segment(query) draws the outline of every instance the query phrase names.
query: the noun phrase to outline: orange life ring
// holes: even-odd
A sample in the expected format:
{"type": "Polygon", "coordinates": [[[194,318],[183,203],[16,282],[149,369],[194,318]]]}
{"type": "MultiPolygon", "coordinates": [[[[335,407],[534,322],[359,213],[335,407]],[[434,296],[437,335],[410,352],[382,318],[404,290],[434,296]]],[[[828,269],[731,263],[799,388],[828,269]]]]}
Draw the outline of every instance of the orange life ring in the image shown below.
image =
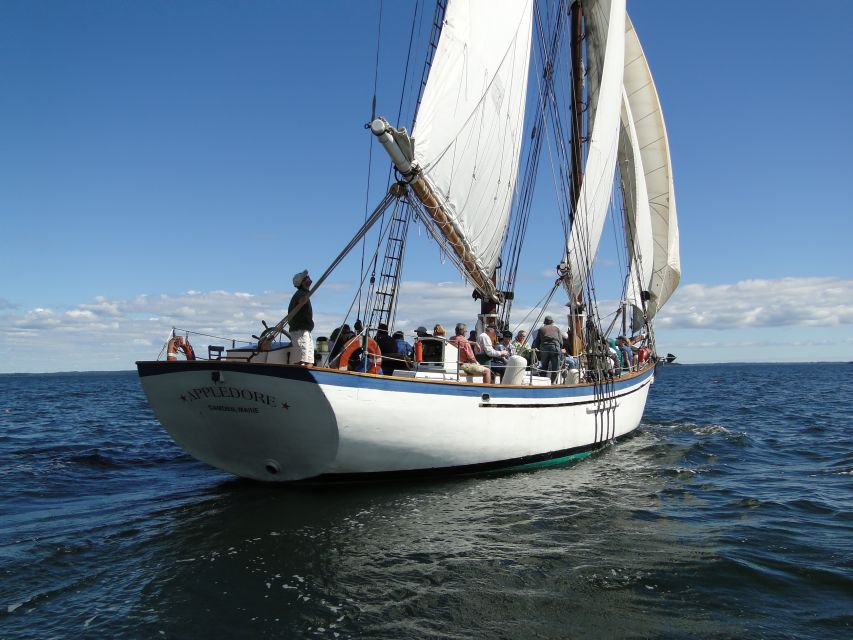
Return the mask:
{"type": "Polygon", "coordinates": [[[167,345],[167,361],[174,361],[178,359],[177,354],[178,350],[183,352],[187,360],[195,360],[195,357],[193,349],[188,340],[180,336],[173,336],[169,341],[167,345]]]}
{"type": "MultiPolygon", "coordinates": [[[[373,338],[367,337],[367,349],[370,361],[368,372],[374,374],[381,374],[381,367],[382,357],[380,348],[373,338]]],[[[365,339],[361,336],[356,336],[348,341],[340,354],[339,365],[340,370],[348,370],[349,359],[355,351],[362,348],[362,341],[365,339]]]]}

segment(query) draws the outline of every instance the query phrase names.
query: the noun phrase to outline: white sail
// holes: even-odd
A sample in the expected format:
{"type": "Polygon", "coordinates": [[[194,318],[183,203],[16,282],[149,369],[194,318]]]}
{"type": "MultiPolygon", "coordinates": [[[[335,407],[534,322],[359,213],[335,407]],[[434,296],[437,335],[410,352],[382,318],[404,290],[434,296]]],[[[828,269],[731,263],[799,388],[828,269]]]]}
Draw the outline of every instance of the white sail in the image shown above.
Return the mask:
{"type": "Polygon", "coordinates": [[[588,275],[596,253],[611,199],[618,148],[624,62],[625,0],[594,0],[584,4],[584,17],[588,39],[587,45],[590,86],[591,133],[583,179],[567,248],[567,253],[571,271],[572,294],[580,292],[588,275]]]}
{"type": "Polygon", "coordinates": [[[638,309],[643,309],[642,292],[648,291],[651,284],[652,267],[654,244],[650,210],[641,153],[633,115],[627,95],[623,88],[622,111],[622,127],[619,143],[619,155],[620,171],[624,188],[625,213],[626,217],[625,231],[626,241],[629,248],[630,272],[627,293],[627,301],[638,309]]]}
{"type": "Polygon", "coordinates": [[[647,317],[652,318],[674,292],[680,279],[679,239],[671,162],[667,134],[657,93],[645,56],[630,19],[626,17],[624,85],[635,125],[638,143],[640,147],[650,210],[654,243],[651,280],[649,287],[651,298],[647,305],[647,317]]]}
{"type": "Polygon", "coordinates": [[[479,271],[488,279],[494,271],[508,223],[517,176],[522,137],[531,41],[532,0],[467,0],[450,2],[445,15],[445,21],[413,133],[415,143],[414,158],[447,213],[454,231],[473,257],[479,271]]]}

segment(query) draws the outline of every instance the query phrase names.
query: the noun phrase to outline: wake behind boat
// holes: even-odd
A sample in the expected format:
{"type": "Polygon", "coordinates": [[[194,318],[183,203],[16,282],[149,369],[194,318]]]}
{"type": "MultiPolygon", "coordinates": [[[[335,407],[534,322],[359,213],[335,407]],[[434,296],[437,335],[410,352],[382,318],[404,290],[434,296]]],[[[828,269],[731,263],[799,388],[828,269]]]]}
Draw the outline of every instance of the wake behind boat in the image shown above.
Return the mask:
{"type": "Polygon", "coordinates": [[[584,455],[635,429],[642,417],[656,361],[653,318],[677,287],[680,276],[676,215],[667,137],[657,93],[623,0],[585,0],[581,2],[438,1],[425,66],[428,71],[411,134],[378,116],[368,127],[390,156],[397,178],[383,200],[296,307],[245,347],[210,345],[205,359],[197,358],[186,335],[172,334],[165,360],[137,362],[141,382],[156,416],[182,448],[206,463],[246,478],[276,481],[312,479],[344,480],[477,472],[557,463],[584,455]],[[501,364],[471,362],[463,339],[419,335],[411,356],[378,346],[394,326],[409,222],[420,219],[474,290],[479,303],[477,347],[491,351],[492,328],[531,327],[541,338],[538,355],[524,348],[501,364]],[[355,337],[340,332],[331,354],[320,347],[313,368],[297,365],[305,353],[287,331],[300,309],[372,227],[377,224],[386,249],[371,267],[380,277],[362,278],[369,316],[355,337]],[[517,274],[532,213],[532,195],[545,144],[552,174],[562,176],[555,190],[554,226],[564,239],[554,279],[537,306],[518,323],[512,319],[517,274]],[[607,216],[620,225],[625,270],[617,284],[621,291],[617,301],[599,301],[593,266],[607,216]],[[559,290],[569,299],[561,340],[556,340],[547,310],[559,290]],[[494,368],[495,380],[486,384],[485,366],[494,368]]]}

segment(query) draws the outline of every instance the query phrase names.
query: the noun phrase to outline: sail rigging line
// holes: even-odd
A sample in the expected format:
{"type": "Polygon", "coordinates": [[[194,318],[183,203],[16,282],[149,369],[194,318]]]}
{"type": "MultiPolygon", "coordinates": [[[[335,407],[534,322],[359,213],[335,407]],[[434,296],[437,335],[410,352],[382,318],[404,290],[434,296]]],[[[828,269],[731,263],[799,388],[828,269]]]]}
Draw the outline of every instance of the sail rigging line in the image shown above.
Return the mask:
{"type": "MultiPolygon", "coordinates": [[[[593,318],[593,313],[597,314],[597,301],[591,271],[593,256],[590,228],[583,222],[589,218],[587,210],[579,211],[578,206],[589,207],[590,203],[587,193],[590,188],[582,170],[584,159],[589,153],[589,123],[592,118],[590,87],[582,80],[588,68],[596,65],[595,52],[588,46],[585,29],[589,21],[582,3],[578,2],[572,5],[572,81],[571,94],[572,102],[571,117],[572,129],[571,150],[571,169],[572,177],[570,195],[569,233],[575,238],[575,265],[586,265],[586,274],[577,291],[572,284],[574,278],[571,274],[564,283],[570,300],[574,329],[577,340],[578,329],[586,335],[582,342],[586,351],[594,342],[591,335],[596,326],[600,327],[600,317],[593,318]],[[585,293],[587,316],[586,326],[578,326],[576,305],[581,302],[583,293],[585,293]],[[591,64],[584,65],[584,51],[588,60],[592,60],[591,64]],[[583,131],[586,123],[587,134],[583,131]]],[[[567,235],[566,254],[566,264],[572,269],[572,257],[569,253],[570,240],[567,235]]]]}
{"type": "MultiPolygon", "coordinates": [[[[382,26],[383,4],[383,0],[380,0],[379,7],[379,13],[377,23],[377,36],[375,60],[374,73],[374,82],[371,109],[371,118],[369,122],[375,119],[376,109],[380,54],[382,26]]],[[[366,190],[364,212],[364,220],[367,221],[370,199],[370,193],[372,166],[372,151],[373,147],[372,140],[368,139],[368,156],[367,171],[366,190]]],[[[365,243],[362,243],[360,271],[364,269],[365,243]]],[[[361,289],[359,288],[358,296],[359,316],[361,312],[361,289]]]]}
{"type": "MultiPolygon", "coordinates": [[[[358,294],[355,295],[344,317],[341,322],[342,325],[347,322],[353,309],[355,306],[358,294]]],[[[368,274],[368,270],[364,270],[360,274],[361,277],[357,289],[359,291],[363,290],[368,274]]],[[[369,328],[371,329],[368,322],[365,322],[362,331],[357,333],[356,336],[360,335],[367,336],[369,328]]],[[[372,260],[377,258],[379,248],[377,247],[372,260]]],[[[386,230],[381,229],[379,236],[383,236],[386,230]]],[[[360,316],[356,316],[357,320],[360,316]]],[[[390,206],[390,203],[385,206],[390,206]]]]}
{"type": "Polygon", "coordinates": [[[514,335],[523,326],[532,313],[536,310],[537,314],[536,318],[528,331],[528,335],[531,335],[534,330],[538,327],[541,320],[556,291],[560,285],[559,278],[552,286],[551,290],[534,305],[531,308],[522,320],[518,323],[513,331],[514,335]]]}
{"type": "MultiPolygon", "coordinates": [[[[419,3],[415,3],[406,60],[402,78],[402,87],[398,109],[398,122],[401,118],[409,75],[409,67],[414,46],[415,34],[415,28],[418,22],[419,3]]],[[[378,27],[377,49],[375,65],[374,82],[374,91],[371,118],[369,122],[373,122],[376,118],[376,98],[378,82],[379,58],[383,4],[382,0],[380,0],[378,27]]],[[[369,158],[367,196],[365,206],[365,213],[369,205],[370,177],[372,171],[372,155],[373,141],[371,136],[369,142],[370,153],[369,158]]],[[[393,165],[389,168],[386,180],[386,190],[390,188],[392,179],[396,171],[393,165]]],[[[376,263],[378,256],[378,248],[382,235],[377,237],[377,250],[373,262],[373,275],[371,279],[371,285],[374,280],[376,263]]],[[[359,288],[358,297],[358,317],[361,317],[361,288],[359,288]]],[[[360,270],[364,271],[365,244],[362,244],[362,258],[360,270]]],[[[365,301],[365,310],[370,309],[370,299],[365,301]]],[[[364,127],[369,129],[369,123],[364,127]]],[[[384,213],[382,222],[384,226],[384,213]]]]}
{"type": "MultiPolygon", "coordinates": [[[[506,266],[500,288],[504,291],[514,291],[523,243],[527,234],[541,153],[542,142],[547,124],[546,120],[549,88],[553,92],[555,62],[558,58],[560,39],[565,11],[563,11],[564,0],[560,1],[557,11],[558,20],[549,39],[542,21],[542,4],[537,2],[534,6],[534,14],[537,26],[538,44],[542,59],[540,73],[536,74],[537,91],[536,98],[536,111],[532,122],[531,137],[532,142],[528,144],[524,173],[519,186],[516,187],[516,204],[512,230],[505,241],[502,255],[506,258],[504,262],[506,266]]],[[[513,301],[511,296],[505,303],[501,312],[501,320],[508,325],[513,301]]],[[[534,67],[539,60],[537,50],[533,48],[534,67]]]]}
{"type": "MultiPolygon", "coordinates": [[[[405,234],[408,228],[408,213],[403,214],[403,218],[399,217],[401,208],[408,204],[400,191],[391,213],[388,225],[383,232],[379,234],[373,261],[373,272],[371,273],[370,284],[366,308],[369,313],[366,319],[366,325],[372,326],[378,314],[377,325],[381,322],[385,307],[388,307],[387,316],[387,323],[389,327],[393,326],[393,318],[396,311],[396,303],[399,291],[399,276],[405,252],[405,234]],[[387,234],[384,264],[380,269],[380,277],[377,283],[375,275],[381,241],[387,234]],[[395,237],[395,222],[400,222],[404,224],[404,234],[400,237],[395,237]],[[392,268],[391,262],[397,263],[393,268],[395,272],[390,274],[387,270],[392,268]],[[391,300],[378,304],[380,296],[391,300]],[[390,293],[387,288],[392,277],[390,293]],[[394,250],[398,255],[392,256],[394,250]]],[[[397,226],[397,234],[401,230],[397,226]]]]}
{"type": "MultiPolygon", "coordinates": [[[[404,101],[407,93],[407,88],[409,76],[409,66],[413,48],[415,29],[420,3],[416,2],[411,26],[409,42],[403,74],[403,89],[400,95],[400,100],[398,110],[397,122],[401,122],[404,101]]],[[[371,122],[377,117],[374,111],[374,113],[371,122]]]]}

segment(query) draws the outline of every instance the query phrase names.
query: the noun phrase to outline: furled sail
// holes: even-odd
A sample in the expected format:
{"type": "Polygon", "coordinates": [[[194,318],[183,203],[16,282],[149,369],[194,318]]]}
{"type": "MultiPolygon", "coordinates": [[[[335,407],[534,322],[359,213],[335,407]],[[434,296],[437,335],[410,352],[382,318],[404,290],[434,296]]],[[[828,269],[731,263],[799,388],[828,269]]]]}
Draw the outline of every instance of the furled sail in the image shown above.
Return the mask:
{"type": "Polygon", "coordinates": [[[583,178],[567,247],[567,252],[571,273],[571,287],[573,295],[580,292],[586,280],[596,253],[611,199],[618,152],[624,62],[625,0],[592,0],[584,4],[584,15],[587,37],[587,66],[590,77],[590,126],[591,132],[583,178]]]}
{"type": "Polygon", "coordinates": [[[647,317],[652,318],[674,292],[680,279],[679,239],[671,162],[667,134],[657,93],[644,53],[630,19],[626,17],[625,30],[625,53],[624,86],[635,126],[647,191],[653,239],[653,252],[652,267],[649,289],[652,298],[647,304],[647,317]]]}
{"type": "Polygon", "coordinates": [[[621,115],[622,125],[619,142],[619,161],[623,190],[625,209],[625,233],[630,265],[629,279],[627,290],[627,300],[635,309],[634,317],[639,317],[642,325],[643,291],[648,291],[651,284],[652,262],[654,247],[650,209],[641,153],[633,115],[627,95],[623,88],[622,111],[621,115]]]}
{"type": "Polygon", "coordinates": [[[508,223],[517,176],[523,128],[530,51],[533,0],[465,0],[450,2],[414,129],[414,159],[450,222],[440,231],[454,243],[464,243],[464,253],[471,257],[465,271],[475,264],[481,280],[490,279],[495,269],[508,223]]]}

